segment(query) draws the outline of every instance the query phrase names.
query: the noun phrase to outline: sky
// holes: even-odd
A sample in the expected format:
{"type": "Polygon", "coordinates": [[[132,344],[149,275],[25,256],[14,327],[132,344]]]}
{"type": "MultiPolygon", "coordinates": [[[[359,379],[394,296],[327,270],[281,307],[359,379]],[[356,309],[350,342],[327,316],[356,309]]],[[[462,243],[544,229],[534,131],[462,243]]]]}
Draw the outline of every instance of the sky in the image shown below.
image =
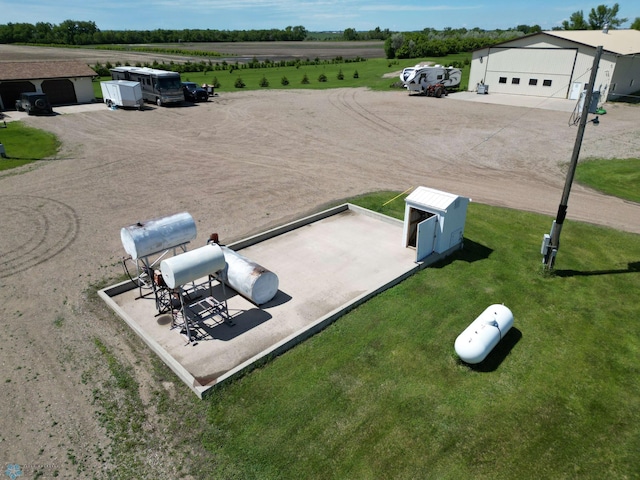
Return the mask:
{"type": "MultiPolygon", "coordinates": [[[[425,0],[145,0],[104,0],[97,2],[82,0],[0,0],[0,24],[45,22],[58,25],[66,20],[93,21],[100,30],[210,29],[221,30],[283,29],[289,26],[303,26],[308,31],[342,31],[350,27],[360,32],[378,28],[394,31],[411,31],[433,28],[440,30],[447,27],[456,28],[506,29],[520,25],[540,25],[544,31],[559,26],[575,11],[582,10],[586,19],[590,10],[600,4],[612,5],[616,2],[604,3],[597,1],[588,4],[547,0],[530,1],[504,0],[429,1],[425,0]]],[[[618,1],[620,5],[619,18],[627,17],[630,21],[621,27],[626,29],[636,17],[640,17],[640,2],[633,0],[626,3],[618,1]]]]}

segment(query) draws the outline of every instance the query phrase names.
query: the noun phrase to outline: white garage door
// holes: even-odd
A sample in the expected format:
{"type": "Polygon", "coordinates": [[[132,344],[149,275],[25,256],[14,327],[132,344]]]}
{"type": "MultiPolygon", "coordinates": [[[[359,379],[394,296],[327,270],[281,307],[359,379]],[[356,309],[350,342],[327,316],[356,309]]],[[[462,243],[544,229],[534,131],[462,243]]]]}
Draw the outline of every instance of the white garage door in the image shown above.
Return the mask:
{"type": "Polygon", "coordinates": [[[577,54],[577,49],[535,48],[522,48],[492,47],[489,52],[485,83],[490,86],[489,92],[530,95],[535,96],[567,98],[572,74],[577,54]]]}

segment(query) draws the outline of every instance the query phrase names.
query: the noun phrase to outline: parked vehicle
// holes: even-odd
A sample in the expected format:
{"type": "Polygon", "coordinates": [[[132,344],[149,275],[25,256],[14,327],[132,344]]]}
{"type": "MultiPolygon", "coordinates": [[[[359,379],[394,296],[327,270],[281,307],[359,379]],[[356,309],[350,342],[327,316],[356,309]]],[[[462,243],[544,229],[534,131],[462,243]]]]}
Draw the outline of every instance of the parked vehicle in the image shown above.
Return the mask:
{"type": "Polygon", "coordinates": [[[209,96],[207,91],[194,82],[182,82],[184,96],[186,101],[194,102],[207,101],[209,96]]]}
{"type": "Polygon", "coordinates": [[[142,109],[144,103],[141,86],[139,82],[124,80],[112,80],[110,81],[104,81],[100,82],[104,102],[109,107],[129,107],[142,109]]]}
{"type": "Polygon", "coordinates": [[[45,93],[31,92],[24,92],[20,94],[19,98],[16,102],[16,110],[21,111],[26,111],[28,115],[41,114],[52,114],[53,110],[45,93]]]}
{"type": "Polygon", "coordinates": [[[154,69],[146,67],[121,66],[110,69],[113,80],[128,80],[140,83],[144,101],[156,103],[159,106],[171,104],[179,104],[185,101],[180,74],[176,72],[154,69]]]}
{"type": "Polygon", "coordinates": [[[447,94],[447,88],[458,86],[461,80],[461,70],[453,67],[446,67],[439,65],[431,66],[419,64],[413,67],[404,68],[400,75],[400,79],[407,90],[424,95],[431,96],[440,97],[447,94]]]}

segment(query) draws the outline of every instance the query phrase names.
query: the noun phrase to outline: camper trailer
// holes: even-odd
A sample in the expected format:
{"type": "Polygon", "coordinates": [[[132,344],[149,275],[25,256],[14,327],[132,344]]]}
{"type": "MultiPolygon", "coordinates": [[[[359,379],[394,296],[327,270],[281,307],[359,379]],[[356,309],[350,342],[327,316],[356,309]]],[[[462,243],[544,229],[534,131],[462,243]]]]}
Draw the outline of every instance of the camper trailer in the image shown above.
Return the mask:
{"type": "Polygon", "coordinates": [[[185,101],[180,74],[176,72],[162,70],[145,67],[141,67],[122,66],[110,69],[113,80],[125,80],[139,82],[141,86],[144,101],[155,103],[159,106],[174,104],[179,104],[185,101]]]}
{"type": "Polygon", "coordinates": [[[459,85],[461,80],[461,70],[456,68],[437,65],[432,66],[420,64],[416,65],[417,66],[404,68],[400,75],[400,79],[409,92],[413,92],[429,96],[441,97],[443,95],[447,95],[447,88],[455,87],[459,85]]]}

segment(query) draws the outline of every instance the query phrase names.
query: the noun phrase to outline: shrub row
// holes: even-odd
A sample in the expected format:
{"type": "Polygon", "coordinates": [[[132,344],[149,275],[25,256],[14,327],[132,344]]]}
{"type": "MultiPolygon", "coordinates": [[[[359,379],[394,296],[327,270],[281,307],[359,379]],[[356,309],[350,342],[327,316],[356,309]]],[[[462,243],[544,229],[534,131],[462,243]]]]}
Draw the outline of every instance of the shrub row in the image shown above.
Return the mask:
{"type": "MultiPolygon", "coordinates": [[[[345,59],[340,56],[329,60],[321,60],[317,58],[313,60],[308,59],[304,60],[299,59],[291,60],[272,61],[268,59],[260,61],[254,58],[251,62],[245,63],[236,62],[231,64],[225,60],[218,62],[208,61],[177,63],[172,62],[166,63],[162,63],[155,61],[151,63],[147,62],[138,62],[133,66],[140,67],[147,67],[170,71],[174,71],[180,73],[191,72],[230,71],[246,69],[273,68],[280,67],[294,67],[299,68],[303,66],[346,64],[366,61],[366,59],[361,57],[356,57],[352,59],[345,59]]],[[[116,66],[131,66],[130,62],[116,62],[115,65],[110,62],[103,64],[98,62],[92,67],[99,76],[110,76],[110,69],[116,66]]]]}
{"type": "MultiPolygon", "coordinates": [[[[244,88],[246,85],[241,77],[237,77],[234,83],[235,88],[244,88]]],[[[259,82],[259,86],[265,88],[271,86],[268,80],[264,75],[259,82]]],[[[318,76],[317,82],[324,83],[328,81],[328,77],[323,73],[318,76]]],[[[300,84],[307,85],[311,83],[307,74],[304,74],[300,84]]],[[[211,84],[216,88],[220,88],[221,85],[217,77],[214,77],[211,84]]],[[[281,79],[281,85],[286,86],[290,84],[289,80],[285,75],[281,79]]],[[[339,80],[344,80],[344,75],[341,69],[335,77],[339,80]]],[[[357,69],[353,75],[354,79],[360,78],[357,69]]]]}

